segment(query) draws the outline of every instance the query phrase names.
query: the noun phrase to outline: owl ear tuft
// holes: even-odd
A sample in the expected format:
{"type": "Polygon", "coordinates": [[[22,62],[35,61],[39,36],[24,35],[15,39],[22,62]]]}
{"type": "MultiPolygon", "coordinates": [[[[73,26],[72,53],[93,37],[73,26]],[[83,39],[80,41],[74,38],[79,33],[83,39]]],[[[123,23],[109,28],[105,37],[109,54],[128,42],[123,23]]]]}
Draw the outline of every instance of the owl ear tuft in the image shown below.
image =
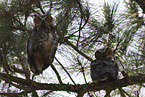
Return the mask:
{"type": "Polygon", "coordinates": [[[41,17],[37,14],[34,14],[34,18],[39,18],[41,17]]]}
{"type": "Polygon", "coordinates": [[[33,15],[35,16],[34,21],[35,25],[40,22],[41,22],[41,19],[39,15],[33,15]]]}

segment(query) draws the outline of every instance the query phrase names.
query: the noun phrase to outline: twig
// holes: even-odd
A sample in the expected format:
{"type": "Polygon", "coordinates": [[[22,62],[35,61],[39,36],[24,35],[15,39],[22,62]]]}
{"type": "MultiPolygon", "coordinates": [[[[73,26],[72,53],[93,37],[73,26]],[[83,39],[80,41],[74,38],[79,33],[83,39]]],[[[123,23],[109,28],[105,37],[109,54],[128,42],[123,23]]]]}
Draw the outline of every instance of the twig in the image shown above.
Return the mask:
{"type": "MultiPolygon", "coordinates": [[[[131,95],[130,95],[125,91],[122,89],[123,92],[129,97],[131,97],[131,95]]],[[[125,97],[126,97],[126,96],[125,95],[125,97]]]]}
{"type": "Polygon", "coordinates": [[[103,97],[110,97],[111,90],[107,91],[106,90],[106,95],[103,97]]]}
{"type": "Polygon", "coordinates": [[[48,12],[50,15],[51,8],[52,10],[52,0],[50,0],[50,8],[48,12]]]}
{"type": "Polygon", "coordinates": [[[76,84],[69,73],[68,72],[65,68],[59,61],[55,56],[55,58],[56,60],[59,64],[64,70],[67,74],[73,83],[76,85],[76,84]]]}
{"type": "MultiPolygon", "coordinates": [[[[79,30],[79,33],[77,42],[76,47],[78,47],[79,42],[81,34],[81,30],[79,30]]],[[[81,17],[81,22],[79,26],[79,29],[81,29],[82,21],[83,17],[81,17]]]]}
{"type": "MultiPolygon", "coordinates": [[[[80,29],[74,32],[70,35],[67,37],[65,38],[70,38],[71,37],[76,33],[81,31],[87,23],[88,23],[90,14],[89,13],[86,20],[85,17],[84,13],[82,9],[82,6],[78,0],[76,1],[78,2],[81,14],[81,23],[83,18],[85,19],[85,22],[82,27],[81,25],[79,28],[80,29]]],[[[82,23],[79,24],[82,25],[82,23]]]]}
{"type": "Polygon", "coordinates": [[[122,88],[118,88],[122,97],[126,97],[124,93],[124,90],[122,88]]]}
{"type": "Polygon", "coordinates": [[[26,86],[14,84],[15,83],[9,83],[12,85],[17,88],[22,89],[28,91],[32,90],[31,89],[31,88],[26,86]]]}
{"type": "Polygon", "coordinates": [[[41,15],[41,14],[32,8],[31,9],[33,12],[39,14],[37,15],[41,15]]]}
{"type": "Polygon", "coordinates": [[[67,16],[70,9],[73,4],[71,4],[76,0],[72,0],[72,2],[71,1],[70,5],[65,13],[65,14],[61,20],[59,21],[55,27],[56,30],[58,35],[69,45],[80,54],[90,61],[93,61],[93,59],[92,59],[82,52],[75,46],[70,42],[69,42],[67,38],[65,38],[61,32],[57,29],[57,27],[61,21],[65,19],[66,15],[67,16]]]}
{"type": "Polygon", "coordinates": [[[46,96],[54,91],[49,91],[45,93],[42,97],[48,97],[46,96]]]}
{"type": "Polygon", "coordinates": [[[11,67],[14,71],[18,73],[24,74],[27,73],[23,70],[15,67],[16,66],[11,66],[11,67]]]}
{"type": "Polygon", "coordinates": [[[63,17],[62,16],[62,20],[61,18],[59,22],[58,20],[58,24],[57,22],[56,27],[63,21],[68,14],[70,10],[73,5],[73,1],[74,2],[77,0],[72,0],[69,5],[63,17]]]}
{"type": "Polygon", "coordinates": [[[63,83],[60,76],[58,72],[52,63],[51,66],[55,73],[57,77],[60,84],[64,84],[63,83]]]}
{"type": "Polygon", "coordinates": [[[34,91],[33,89],[32,93],[32,97],[39,97],[35,89],[34,91]]]}
{"type": "MultiPolygon", "coordinates": [[[[77,59],[78,63],[81,67],[81,71],[83,74],[84,79],[86,84],[87,84],[86,75],[85,77],[84,67],[78,58],[77,59]]],[[[89,90],[88,92],[87,92],[90,97],[91,97],[89,90]]]]}
{"type": "Polygon", "coordinates": [[[89,57],[81,51],[69,41],[67,41],[69,40],[65,38],[59,30],[55,27],[58,35],[69,45],[76,51],[83,56],[90,61],[93,61],[93,59],[89,57]]]}
{"type": "Polygon", "coordinates": [[[79,27],[79,33],[77,42],[76,46],[78,47],[80,36],[81,32],[80,28],[81,30],[82,21],[83,23],[83,18],[84,14],[83,14],[81,6],[78,0],[77,0],[79,4],[79,7],[81,11],[81,21],[79,27]]]}
{"type": "Polygon", "coordinates": [[[38,1],[36,5],[39,9],[40,8],[41,11],[44,15],[45,13],[45,12],[42,7],[40,1],[38,1]]]}
{"type": "Polygon", "coordinates": [[[9,72],[8,67],[9,69],[8,63],[7,63],[5,58],[7,57],[3,58],[2,63],[2,65],[6,73],[9,74],[9,72]]]}
{"type": "MultiPolygon", "coordinates": [[[[29,65],[26,66],[26,64],[23,57],[18,53],[17,52],[17,57],[18,57],[24,71],[25,71],[25,75],[27,80],[30,80],[30,72],[27,66],[29,65]]],[[[17,49],[17,51],[18,51],[18,50],[17,49]]]]}
{"type": "Polygon", "coordinates": [[[84,94],[82,93],[78,93],[77,97],[83,97],[84,94]]]}

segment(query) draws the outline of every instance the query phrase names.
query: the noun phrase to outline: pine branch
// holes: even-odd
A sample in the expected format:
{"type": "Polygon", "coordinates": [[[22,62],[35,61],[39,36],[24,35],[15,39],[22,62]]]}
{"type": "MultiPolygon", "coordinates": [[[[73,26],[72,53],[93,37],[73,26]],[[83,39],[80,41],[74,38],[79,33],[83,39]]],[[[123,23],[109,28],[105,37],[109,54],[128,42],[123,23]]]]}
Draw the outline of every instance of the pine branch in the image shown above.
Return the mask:
{"type": "Polygon", "coordinates": [[[15,73],[16,72],[21,74],[25,74],[27,73],[23,70],[15,67],[16,66],[11,66],[11,67],[15,73]]]}
{"type": "Polygon", "coordinates": [[[126,97],[122,88],[118,88],[122,97],[126,97]]]}
{"type": "Polygon", "coordinates": [[[59,63],[59,64],[64,70],[67,74],[73,83],[76,85],[75,81],[74,81],[69,73],[65,68],[59,61],[55,56],[56,61],[59,63]]]}
{"type": "Polygon", "coordinates": [[[59,74],[57,70],[52,63],[51,66],[57,77],[60,84],[64,84],[63,83],[59,74]]]}
{"type": "MultiPolygon", "coordinates": [[[[85,75],[85,71],[84,67],[78,58],[77,59],[78,64],[81,66],[81,71],[83,75],[85,82],[87,85],[87,80],[85,75]]],[[[80,97],[80,94],[83,95],[81,94],[83,93],[78,93],[78,96],[80,97]]],[[[88,95],[91,96],[89,92],[88,90],[88,95]]]]}
{"type": "MultiPolygon", "coordinates": [[[[81,31],[80,29],[79,32],[79,33],[77,42],[76,47],[78,47],[80,38],[81,36],[81,31]]],[[[81,26],[83,21],[83,19],[82,21],[83,17],[81,17],[81,21],[79,26],[79,30],[80,28],[81,30],[81,26]]]]}
{"type": "MultiPolygon", "coordinates": [[[[23,57],[20,53],[17,52],[17,57],[18,57],[22,67],[25,75],[28,80],[30,80],[30,72],[27,66],[29,65],[26,65],[25,61],[23,57]]],[[[17,51],[19,51],[18,48],[17,51]]],[[[16,71],[16,68],[15,69],[16,71]]],[[[17,70],[18,70],[18,69],[17,68],[17,70]]]]}
{"type": "Polygon", "coordinates": [[[3,12],[0,14],[0,18],[4,18],[8,16],[12,16],[17,13],[22,11],[26,11],[24,12],[28,11],[32,4],[36,3],[37,2],[42,0],[29,0],[31,1],[27,3],[18,8],[12,9],[8,11],[3,12]]]}
{"type": "Polygon", "coordinates": [[[0,78],[3,80],[7,81],[9,79],[12,81],[10,82],[14,82],[20,85],[26,86],[30,86],[33,87],[34,90],[43,90],[60,91],[69,91],[79,93],[79,95],[82,94],[84,94],[89,91],[97,91],[104,90],[109,91],[114,90],[120,87],[127,87],[125,86],[141,83],[145,83],[145,75],[141,75],[133,76],[127,78],[121,79],[114,81],[106,83],[99,83],[83,84],[74,85],[70,84],[55,84],[39,83],[34,81],[30,81],[10,75],[4,74],[5,73],[0,73],[0,78]]]}
{"type": "Polygon", "coordinates": [[[34,89],[32,92],[32,97],[39,97],[36,91],[34,89]]]}
{"type": "Polygon", "coordinates": [[[110,97],[110,95],[111,91],[109,90],[110,91],[106,91],[106,95],[103,97],[110,97]]]}
{"type": "Polygon", "coordinates": [[[45,12],[42,7],[40,1],[38,1],[36,5],[39,9],[40,8],[41,11],[44,15],[45,13],[45,12]]]}
{"type": "MultiPolygon", "coordinates": [[[[125,91],[122,89],[122,93],[123,92],[129,97],[131,97],[131,95],[130,95],[125,91]]],[[[126,96],[125,95],[125,97],[126,97],[126,96]]]]}
{"type": "Polygon", "coordinates": [[[64,15],[60,21],[58,21],[57,25],[56,23],[56,28],[65,18],[66,16],[67,18],[67,14],[68,15],[70,10],[71,10],[72,5],[73,7],[73,3],[77,0],[72,0],[67,9],[64,15]]]}
{"type": "Polygon", "coordinates": [[[54,91],[49,91],[45,93],[42,97],[48,97],[46,96],[54,91]]]}
{"type": "Polygon", "coordinates": [[[31,87],[24,86],[22,85],[18,85],[14,83],[10,83],[10,85],[11,85],[22,90],[26,90],[25,91],[31,90],[31,87]]]}
{"type": "Polygon", "coordinates": [[[69,41],[67,41],[69,40],[65,38],[59,30],[55,27],[56,30],[58,35],[69,45],[76,51],[83,56],[90,61],[93,61],[93,59],[88,56],[81,51],[74,45],[69,41]]]}
{"type": "Polygon", "coordinates": [[[49,4],[50,8],[48,12],[49,14],[51,12],[52,6],[52,0],[50,0],[50,6],[49,4]]]}

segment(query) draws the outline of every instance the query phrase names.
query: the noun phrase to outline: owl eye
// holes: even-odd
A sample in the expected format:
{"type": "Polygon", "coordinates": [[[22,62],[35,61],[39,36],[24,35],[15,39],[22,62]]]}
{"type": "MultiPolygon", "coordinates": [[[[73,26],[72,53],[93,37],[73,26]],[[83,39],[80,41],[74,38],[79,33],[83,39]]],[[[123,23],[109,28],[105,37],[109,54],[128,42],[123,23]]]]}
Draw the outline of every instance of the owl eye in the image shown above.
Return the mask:
{"type": "Polygon", "coordinates": [[[41,19],[39,16],[35,16],[34,22],[37,24],[40,24],[42,20],[41,19]]]}
{"type": "Polygon", "coordinates": [[[109,48],[105,48],[107,49],[103,52],[108,55],[112,55],[112,50],[109,48]]]}
{"type": "Polygon", "coordinates": [[[45,19],[45,20],[47,23],[51,23],[52,21],[52,17],[51,16],[47,16],[45,19]]]}
{"type": "Polygon", "coordinates": [[[102,52],[98,51],[96,51],[95,56],[97,58],[98,58],[102,56],[102,52]]]}

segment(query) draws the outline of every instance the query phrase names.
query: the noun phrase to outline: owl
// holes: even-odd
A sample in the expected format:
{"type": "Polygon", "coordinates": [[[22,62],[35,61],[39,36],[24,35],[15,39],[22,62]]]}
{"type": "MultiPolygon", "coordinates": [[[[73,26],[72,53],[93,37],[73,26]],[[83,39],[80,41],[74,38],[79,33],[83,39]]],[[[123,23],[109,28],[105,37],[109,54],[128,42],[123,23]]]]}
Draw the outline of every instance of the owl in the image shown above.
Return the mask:
{"type": "Polygon", "coordinates": [[[96,59],[91,62],[91,77],[94,83],[95,82],[102,82],[107,81],[107,82],[115,80],[119,79],[118,78],[118,68],[117,64],[113,59],[113,53],[111,49],[112,48],[106,47],[108,48],[97,50],[95,53],[95,57],[96,59]]]}
{"type": "Polygon", "coordinates": [[[37,75],[43,72],[43,70],[44,70],[50,65],[51,65],[54,59],[54,58],[57,48],[58,43],[56,34],[55,27],[53,25],[53,20],[51,16],[49,15],[51,14],[46,14],[48,15],[41,15],[43,16],[35,15],[34,21],[35,25],[35,26],[31,34],[33,36],[28,38],[27,47],[27,54],[28,62],[30,66],[31,71],[36,75],[37,75]]]}

